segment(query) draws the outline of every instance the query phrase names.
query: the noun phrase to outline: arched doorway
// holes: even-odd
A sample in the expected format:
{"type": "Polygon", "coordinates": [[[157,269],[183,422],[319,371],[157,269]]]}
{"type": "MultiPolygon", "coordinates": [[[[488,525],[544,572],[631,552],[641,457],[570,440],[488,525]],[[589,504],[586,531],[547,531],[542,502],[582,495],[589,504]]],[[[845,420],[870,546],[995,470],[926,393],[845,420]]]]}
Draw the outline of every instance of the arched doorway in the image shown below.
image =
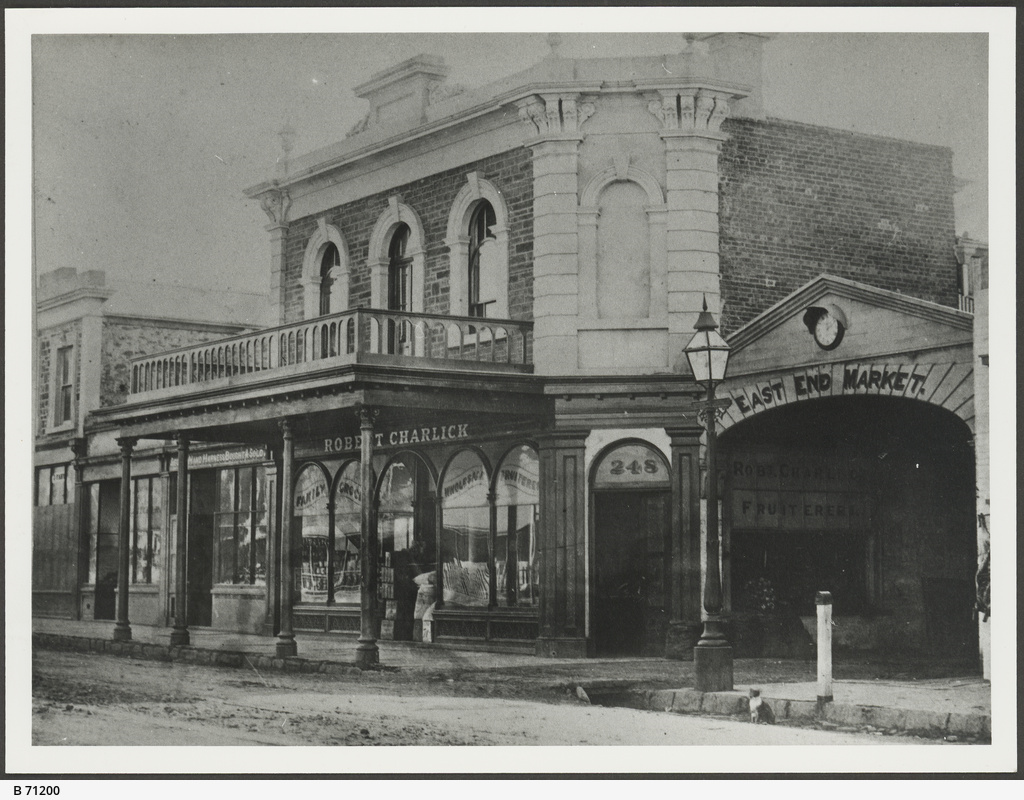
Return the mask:
{"type": "Polygon", "coordinates": [[[434,570],[436,561],[435,508],[435,478],[432,470],[420,454],[409,451],[398,454],[386,465],[377,483],[377,522],[380,578],[378,589],[383,613],[382,638],[409,641],[421,636],[422,624],[414,618],[418,586],[415,580],[419,575],[434,570]]]}
{"type": "Polygon", "coordinates": [[[664,653],[669,603],[671,495],[668,464],[657,450],[644,442],[624,442],[612,446],[598,459],[592,478],[593,577],[592,582],[590,628],[596,655],[660,655],[664,653]]]}
{"type": "Polygon", "coordinates": [[[921,402],[887,397],[839,397],[802,402],[765,412],[722,433],[719,467],[724,473],[723,527],[728,553],[726,581],[734,618],[739,653],[758,655],[751,642],[759,631],[750,619],[762,619],[761,635],[770,628],[781,630],[811,629],[816,591],[832,591],[837,625],[833,640],[840,649],[964,658],[977,655],[977,634],[973,614],[976,552],[974,518],[974,461],[970,429],[950,411],[921,402]]]}

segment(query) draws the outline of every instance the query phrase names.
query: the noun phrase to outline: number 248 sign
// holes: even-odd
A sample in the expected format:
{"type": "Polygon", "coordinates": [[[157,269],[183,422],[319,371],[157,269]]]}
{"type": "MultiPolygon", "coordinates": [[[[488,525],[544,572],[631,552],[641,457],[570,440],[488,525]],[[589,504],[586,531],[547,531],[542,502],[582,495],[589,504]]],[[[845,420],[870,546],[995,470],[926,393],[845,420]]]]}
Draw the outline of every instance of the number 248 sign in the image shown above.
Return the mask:
{"type": "Polygon", "coordinates": [[[595,488],[610,488],[641,484],[646,488],[669,485],[669,476],[663,459],[658,452],[647,446],[638,443],[623,445],[614,449],[603,458],[595,475],[595,488]]]}

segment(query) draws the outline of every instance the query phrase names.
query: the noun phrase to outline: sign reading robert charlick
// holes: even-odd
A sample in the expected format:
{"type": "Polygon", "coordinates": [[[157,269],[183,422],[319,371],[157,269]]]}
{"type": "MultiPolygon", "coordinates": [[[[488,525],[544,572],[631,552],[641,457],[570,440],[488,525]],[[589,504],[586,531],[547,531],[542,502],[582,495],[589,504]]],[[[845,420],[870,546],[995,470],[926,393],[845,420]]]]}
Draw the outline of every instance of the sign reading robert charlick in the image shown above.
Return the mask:
{"type": "MultiPolygon", "coordinates": [[[[436,426],[399,429],[374,433],[374,445],[378,448],[439,443],[470,438],[469,423],[457,423],[436,426]]],[[[360,450],[360,435],[348,436],[327,436],[312,440],[305,441],[297,445],[296,450],[302,454],[331,454],[350,453],[360,450]]]]}
{"type": "MultiPolygon", "coordinates": [[[[931,388],[929,378],[936,366],[929,364],[868,364],[857,363],[830,365],[785,373],[729,390],[729,394],[739,412],[745,417],[773,407],[781,406],[792,402],[820,397],[847,395],[878,395],[925,399],[931,388]]],[[[940,377],[946,371],[940,369],[940,377]]]]}

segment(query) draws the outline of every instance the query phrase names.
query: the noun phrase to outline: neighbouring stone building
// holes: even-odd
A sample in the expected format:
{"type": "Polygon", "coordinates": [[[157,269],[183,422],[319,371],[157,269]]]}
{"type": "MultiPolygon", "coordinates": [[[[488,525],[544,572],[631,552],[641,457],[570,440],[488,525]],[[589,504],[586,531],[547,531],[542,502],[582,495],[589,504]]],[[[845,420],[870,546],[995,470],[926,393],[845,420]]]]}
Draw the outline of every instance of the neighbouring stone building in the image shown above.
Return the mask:
{"type": "MultiPolygon", "coordinates": [[[[86,445],[85,420],[90,412],[124,403],[129,394],[131,359],[144,354],[216,339],[262,326],[266,313],[266,295],[212,292],[186,287],[152,284],[107,285],[105,271],[60,268],[40,274],[36,290],[36,335],[34,383],[34,477],[32,607],[33,615],[72,618],[113,618],[119,502],[120,461],[117,448],[94,438],[86,445]],[[81,484],[85,469],[89,470],[90,485],[81,484]]],[[[158,532],[163,524],[159,511],[167,490],[158,480],[145,498],[156,502],[152,516],[158,532]]],[[[138,457],[156,464],[162,459],[163,442],[152,442],[138,457]]]]}
{"type": "MultiPolygon", "coordinates": [[[[722,567],[736,653],[807,654],[815,591],[832,590],[841,647],[976,657],[979,639],[975,608],[978,538],[975,501],[976,367],[969,296],[955,250],[952,159],[949,149],[766,118],[761,105],[761,35],[710,33],[663,57],[573,60],[556,56],[478,90],[449,86],[443,60],[425,55],[401,63],[355,88],[368,105],[367,117],[337,144],[285,162],[287,168],[245,192],[267,211],[274,328],[131,359],[126,402],[92,411],[85,437],[121,449],[121,475],[166,474],[167,502],[188,519],[178,534],[186,552],[160,566],[161,620],[183,642],[194,625],[277,635],[278,653],[296,652],[295,632],[317,631],[351,636],[368,653],[378,637],[578,656],[626,652],[688,658],[699,631],[707,469],[695,383],[682,354],[705,300],[732,346],[715,479],[721,486],[722,567]],[[163,465],[143,465],[137,449],[172,440],[163,465]]],[[[133,592],[114,633],[129,637],[137,596],[133,592]]],[[[83,492],[99,478],[86,466],[83,492]]],[[[138,552],[122,574],[138,574],[138,552]]]]}

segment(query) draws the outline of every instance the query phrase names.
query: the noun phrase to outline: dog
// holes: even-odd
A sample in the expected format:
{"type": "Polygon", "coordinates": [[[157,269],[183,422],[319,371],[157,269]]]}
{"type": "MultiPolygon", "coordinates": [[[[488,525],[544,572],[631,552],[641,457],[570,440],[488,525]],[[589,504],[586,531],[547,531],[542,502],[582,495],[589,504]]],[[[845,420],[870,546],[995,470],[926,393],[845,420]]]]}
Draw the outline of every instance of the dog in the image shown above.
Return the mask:
{"type": "Polygon", "coordinates": [[[775,724],[775,716],[770,706],[760,695],[760,690],[751,688],[749,691],[749,700],[750,722],[756,724],[775,724]]]}

